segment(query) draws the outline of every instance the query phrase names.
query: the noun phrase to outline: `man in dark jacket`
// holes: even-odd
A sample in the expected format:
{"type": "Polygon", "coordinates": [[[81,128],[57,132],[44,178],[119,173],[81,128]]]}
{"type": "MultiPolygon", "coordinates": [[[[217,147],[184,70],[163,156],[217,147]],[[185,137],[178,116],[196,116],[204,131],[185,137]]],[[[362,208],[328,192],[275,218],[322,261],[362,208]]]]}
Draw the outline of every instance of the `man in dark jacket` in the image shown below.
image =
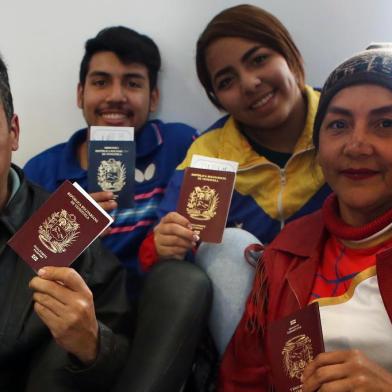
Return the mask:
{"type": "Polygon", "coordinates": [[[176,392],[182,387],[192,364],[193,355],[207,318],[211,296],[210,282],[204,273],[194,265],[177,261],[169,261],[156,266],[148,277],[138,305],[138,315],[131,320],[126,291],[126,274],[116,258],[96,241],[72,264],[72,268],[44,267],[38,271],[38,276],[6,243],[47,198],[46,192],[26,180],[22,170],[11,163],[12,152],[18,149],[19,133],[18,118],[14,111],[6,66],[0,56],[0,344],[0,391],[15,392],[23,391],[30,392],[40,391],[61,392],[89,391],[176,392]],[[128,337],[132,337],[132,343],[129,351],[128,337]]]}
{"type": "Polygon", "coordinates": [[[129,336],[130,324],[128,320],[129,310],[125,287],[125,274],[114,256],[103,249],[97,241],[75,261],[71,268],[45,267],[36,274],[6,243],[48,196],[46,192],[26,181],[23,172],[11,163],[12,152],[18,149],[19,130],[18,117],[14,114],[11,94],[6,67],[0,57],[0,300],[1,304],[0,319],[0,391],[39,390],[49,391],[104,390],[111,384],[125,362],[128,351],[128,340],[125,336],[125,330],[129,336]]]}

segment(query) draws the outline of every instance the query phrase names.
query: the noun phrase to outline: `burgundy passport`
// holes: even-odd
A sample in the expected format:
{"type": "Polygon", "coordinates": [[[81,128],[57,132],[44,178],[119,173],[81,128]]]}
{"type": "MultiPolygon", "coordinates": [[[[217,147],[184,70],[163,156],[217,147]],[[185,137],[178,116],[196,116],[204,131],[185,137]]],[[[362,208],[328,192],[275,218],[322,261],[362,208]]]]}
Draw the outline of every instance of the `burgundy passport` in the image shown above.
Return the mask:
{"type": "Polygon", "coordinates": [[[298,392],[302,391],[301,377],[304,369],[308,363],[314,359],[318,354],[324,352],[324,345],[318,303],[314,303],[284,318],[270,323],[267,329],[266,342],[267,340],[267,352],[272,373],[273,382],[277,392],[298,392]]]}
{"type": "Polygon", "coordinates": [[[188,167],[185,171],[177,208],[177,212],[184,216],[191,222],[193,230],[199,236],[202,241],[216,243],[221,242],[226,223],[234,186],[235,176],[234,172],[203,169],[188,167]]]}
{"type": "Polygon", "coordinates": [[[28,264],[36,271],[45,266],[69,266],[112,221],[111,217],[96,204],[77,184],[73,185],[69,181],[65,181],[50,197],[25,223],[8,242],[9,246],[28,264]]]}

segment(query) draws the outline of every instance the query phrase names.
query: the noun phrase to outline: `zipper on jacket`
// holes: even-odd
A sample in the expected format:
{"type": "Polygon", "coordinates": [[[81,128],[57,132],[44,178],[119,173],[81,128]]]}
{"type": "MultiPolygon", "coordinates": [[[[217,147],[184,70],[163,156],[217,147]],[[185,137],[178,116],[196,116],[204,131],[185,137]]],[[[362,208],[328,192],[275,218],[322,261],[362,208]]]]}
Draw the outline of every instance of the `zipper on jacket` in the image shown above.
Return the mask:
{"type": "MultiPolygon", "coordinates": [[[[265,166],[272,166],[279,168],[277,169],[281,169],[278,165],[272,162],[268,161],[269,162],[258,163],[240,168],[240,166],[237,171],[238,172],[242,172],[250,170],[258,167],[265,166]]],[[[304,153],[316,149],[313,147],[310,147],[306,148],[296,152],[289,158],[284,167],[284,170],[288,165],[290,161],[291,161],[296,157],[303,154],[304,153]]]]}
{"type": "Polygon", "coordinates": [[[275,167],[279,170],[280,182],[281,187],[279,192],[277,201],[278,205],[278,210],[280,225],[280,230],[282,230],[285,225],[285,220],[283,208],[283,193],[286,183],[286,169],[291,161],[296,157],[303,154],[307,152],[316,149],[313,147],[309,147],[296,152],[288,160],[283,169],[276,164],[272,162],[265,162],[256,164],[242,168],[238,168],[237,172],[242,172],[263,166],[271,166],[275,167]]]}
{"type": "Polygon", "coordinates": [[[280,229],[282,230],[285,224],[284,214],[283,207],[283,193],[286,183],[286,175],[285,168],[279,168],[280,182],[280,190],[278,196],[278,211],[280,219],[280,229]]]}

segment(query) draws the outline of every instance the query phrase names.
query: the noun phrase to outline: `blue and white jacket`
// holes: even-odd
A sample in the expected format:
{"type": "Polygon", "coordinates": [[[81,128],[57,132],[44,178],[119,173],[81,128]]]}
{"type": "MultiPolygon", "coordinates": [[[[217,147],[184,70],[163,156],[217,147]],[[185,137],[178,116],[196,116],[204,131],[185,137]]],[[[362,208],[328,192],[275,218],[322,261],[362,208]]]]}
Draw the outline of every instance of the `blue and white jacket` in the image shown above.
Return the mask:
{"type": "MultiPolygon", "coordinates": [[[[197,131],[191,127],[181,123],[164,123],[159,120],[152,120],[136,133],[136,151],[135,192],[134,207],[127,209],[118,209],[111,212],[114,222],[108,235],[102,238],[102,242],[116,255],[128,270],[129,275],[128,284],[128,292],[132,298],[138,293],[140,279],[137,258],[138,249],[141,242],[157,221],[157,207],[161,200],[167,185],[176,167],[184,158],[189,147],[198,135],[197,131]]],[[[65,143],[59,144],[39,154],[28,161],[24,168],[27,178],[43,187],[50,192],[54,191],[64,180],[76,181],[85,189],[87,189],[87,171],[81,168],[77,158],[77,149],[87,138],[87,128],[78,131],[65,143]]]]}

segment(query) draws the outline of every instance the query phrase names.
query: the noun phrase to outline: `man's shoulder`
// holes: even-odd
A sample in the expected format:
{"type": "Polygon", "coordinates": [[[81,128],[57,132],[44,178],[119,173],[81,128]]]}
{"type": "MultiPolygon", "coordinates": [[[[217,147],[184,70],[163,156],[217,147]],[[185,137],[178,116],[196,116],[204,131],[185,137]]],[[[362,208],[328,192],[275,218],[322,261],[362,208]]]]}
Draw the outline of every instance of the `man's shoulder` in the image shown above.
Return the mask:
{"type": "Polygon", "coordinates": [[[13,164],[12,167],[17,173],[20,179],[20,184],[18,189],[11,201],[9,205],[12,216],[18,216],[18,220],[25,221],[47,200],[50,194],[42,187],[28,180],[25,175],[23,170],[13,164]]]}
{"type": "Polygon", "coordinates": [[[61,153],[64,149],[66,145],[66,143],[60,143],[56,145],[46,149],[33,157],[26,163],[26,166],[43,161],[44,160],[46,161],[48,158],[59,159],[61,153]]]}
{"type": "Polygon", "coordinates": [[[203,132],[195,142],[193,147],[197,150],[201,148],[203,150],[205,149],[214,151],[215,147],[219,147],[220,142],[220,138],[224,131],[224,128],[230,116],[224,116],[215,122],[203,132]]]}
{"type": "Polygon", "coordinates": [[[151,123],[156,125],[162,133],[162,137],[166,140],[168,139],[173,141],[176,143],[180,143],[186,140],[194,140],[199,134],[198,130],[191,126],[187,124],[180,122],[164,122],[160,120],[153,120],[151,123]]]}
{"type": "Polygon", "coordinates": [[[84,140],[86,131],[86,129],[82,129],[75,132],[68,141],[60,143],[48,148],[29,159],[23,168],[29,178],[30,178],[33,170],[42,169],[42,167],[51,167],[51,165],[55,164],[61,160],[66,152],[68,146],[79,144],[80,140],[84,140]]]}
{"type": "Polygon", "coordinates": [[[57,187],[55,186],[56,178],[57,168],[61,166],[60,163],[63,153],[65,143],[62,143],[45,150],[32,158],[24,165],[23,170],[27,178],[35,183],[39,184],[49,190],[53,190],[57,187]]]}

